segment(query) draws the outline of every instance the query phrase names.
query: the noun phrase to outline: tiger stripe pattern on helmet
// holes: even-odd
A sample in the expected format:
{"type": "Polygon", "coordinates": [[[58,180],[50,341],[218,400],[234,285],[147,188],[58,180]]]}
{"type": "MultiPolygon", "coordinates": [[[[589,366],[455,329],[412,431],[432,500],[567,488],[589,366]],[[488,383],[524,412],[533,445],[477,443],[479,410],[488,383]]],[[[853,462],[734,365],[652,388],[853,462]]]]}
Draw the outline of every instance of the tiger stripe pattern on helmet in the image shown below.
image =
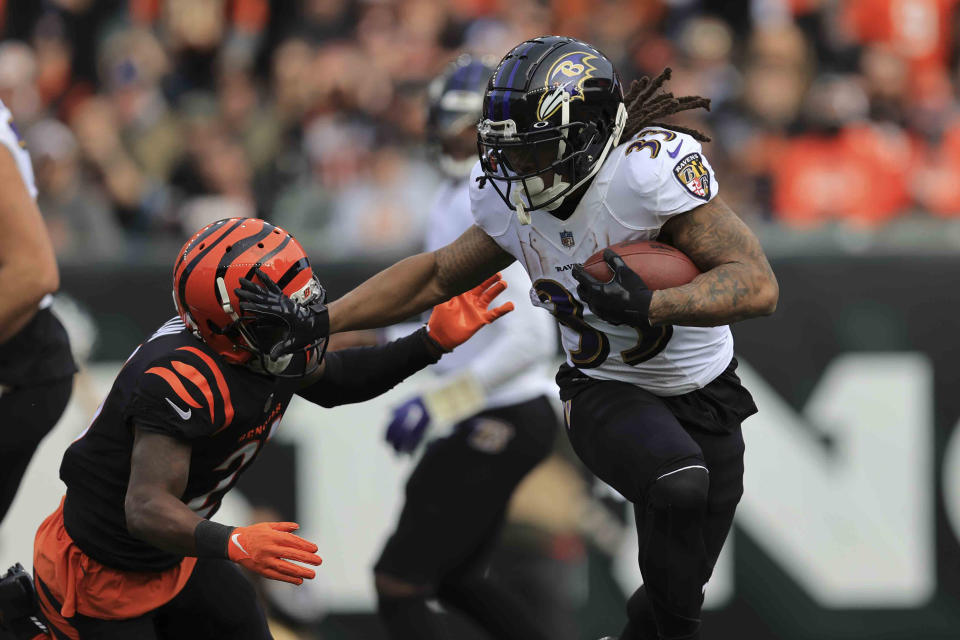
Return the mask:
{"type": "Polygon", "coordinates": [[[215,222],[202,229],[185,244],[175,264],[173,279],[174,300],[183,323],[230,363],[237,364],[247,362],[258,349],[253,338],[240,327],[241,313],[235,293],[240,278],[253,279],[258,268],[290,295],[306,286],[313,276],[309,261],[302,247],[291,234],[263,220],[254,218],[234,218],[215,222]]]}

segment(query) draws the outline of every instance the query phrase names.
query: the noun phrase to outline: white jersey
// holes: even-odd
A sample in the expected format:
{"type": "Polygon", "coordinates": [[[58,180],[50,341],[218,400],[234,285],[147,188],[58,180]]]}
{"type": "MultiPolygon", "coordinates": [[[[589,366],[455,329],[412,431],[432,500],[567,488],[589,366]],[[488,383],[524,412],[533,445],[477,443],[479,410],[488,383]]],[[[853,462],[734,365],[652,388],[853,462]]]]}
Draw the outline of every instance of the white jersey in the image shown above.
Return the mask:
{"type": "Polygon", "coordinates": [[[594,378],[630,382],[660,396],[679,395],[704,387],[725,369],[733,356],[733,342],[729,327],[674,327],[665,347],[651,338],[664,335],[659,327],[644,333],[627,325],[616,326],[602,321],[576,295],[577,282],[570,273],[573,265],[584,262],[599,249],[621,242],[656,239],[664,223],[675,215],[688,211],[716,197],[718,184],[697,140],[685,134],[651,128],[612,150],[568,220],[561,220],[543,211],[533,211],[531,225],[521,225],[513,209],[508,207],[489,183],[481,188],[476,178],[483,175],[479,163],[473,169],[470,184],[472,210],[476,223],[504,249],[522,263],[533,282],[530,294],[534,303],[551,311],[559,321],[568,363],[594,378]]]}
{"type": "Polygon", "coordinates": [[[9,150],[15,161],[25,185],[32,198],[36,198],[38,192],[36,186],[30,157],[13,122],[13,117],[9,109],[0,100],[0,141],[9,150]]]}
{"type": "MultiPolygon", "coordinates": [[[[531,282],[521,265],[514,264],[501,272],[509,287],[494,300],[491,306],[498,306],[510,301],[514,302],[515,310],[482,329],[469,340],[441,358],[432,368],[438,374],[445,377],[468,371],[473,374],[485,391],[485,408],[495,408],[524,402],[545,394],[555,395],[557,391],[550,364],[557,342],[556,322],[548,314],[530,304],[528,293],[531,282]]],[[[446,181],[437,194],[428,219],[425,250],[432,251],[449,244],[473,225],[467,180],[446,181]]],[[[391,338],[396,333],[406,334],[406,327],[387,333],[391,338]]]]}
{"type": "MultiPolygon", "coordinates": [[[[0,100],[0,141],[9,151],[13,157],[25,186],[31,197],[36,199],[38,193],[30,156],[14,124],[12,114],[5,104],[0,100]]],[[[48,294],[41,299],[39,306],[42,309],[50,307],[54,298],[48,294]]]]}

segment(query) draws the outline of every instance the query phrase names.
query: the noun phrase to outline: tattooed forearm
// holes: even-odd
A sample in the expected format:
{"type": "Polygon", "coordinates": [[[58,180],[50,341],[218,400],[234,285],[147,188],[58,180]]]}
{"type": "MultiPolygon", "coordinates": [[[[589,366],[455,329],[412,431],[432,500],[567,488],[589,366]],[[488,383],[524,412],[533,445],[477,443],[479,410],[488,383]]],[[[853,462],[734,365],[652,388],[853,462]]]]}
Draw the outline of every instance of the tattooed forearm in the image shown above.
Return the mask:
{"type": "Polygon", "coordinates": [[[654,292],[649,315],[652,324],[672,324],[694,326],[716,326],[771,313],[775,310],[779,293],[776,279],[757,239],[745,224],[718,197],[711,202],[670,220],[663,228],[661,238],[687,254],[704,273],[685,286],[654,292]]]}
{"type": "Polygon", "coordinates": [[[444,292],[450,297],[464,292],[482,282],[490,276],[514,262],[514,258],[499,247],[494,240],[478,227],[474,225],[460,236],[455,242],[436,251],[437,281],[444,292]]]}
{"type": "Polygon", "coordinates": [[[482,282],[489,276],[513,262],[513,258],[503,250],[479,228],[473,227],[452,243],[434,252],[423,253],[405,259],[374,276],[344,296],[329,305],[331,333],[354,329],[369,329],[386,326],[408,319],[482,282]]]}

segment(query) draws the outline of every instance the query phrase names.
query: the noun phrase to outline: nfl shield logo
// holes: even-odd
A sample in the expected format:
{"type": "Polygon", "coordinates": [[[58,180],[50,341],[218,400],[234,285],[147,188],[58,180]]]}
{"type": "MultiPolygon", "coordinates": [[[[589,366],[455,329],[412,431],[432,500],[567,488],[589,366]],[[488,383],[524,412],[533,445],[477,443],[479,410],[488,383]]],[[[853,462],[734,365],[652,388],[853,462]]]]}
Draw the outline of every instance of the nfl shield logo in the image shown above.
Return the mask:
{"type": "Polygon", "coordinates": [[[575,243],[573,233],[569,231],[561,231],[560,234],[561,243],[563,247],[568,248],[573,247],[575,243]]]}

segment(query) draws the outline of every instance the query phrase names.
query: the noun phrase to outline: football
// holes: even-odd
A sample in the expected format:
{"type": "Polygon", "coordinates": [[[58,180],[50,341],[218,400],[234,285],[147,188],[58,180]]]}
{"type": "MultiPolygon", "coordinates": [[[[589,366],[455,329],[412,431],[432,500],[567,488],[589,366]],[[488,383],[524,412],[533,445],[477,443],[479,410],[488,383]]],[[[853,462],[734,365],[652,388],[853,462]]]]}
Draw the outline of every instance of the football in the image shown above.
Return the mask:
{"type": "MultiPolygon", "coordinates": [[[[681,251],[664,243],[655,241],[638,241],[614,244],[609,247],[623,258],[628,267],[640,275],[651,290],[665,289],[680,286],[688,283],[701,273],[694,263],[681,251]]],[[[603,249],[591,256],[584,264],[585,270],[594,277],[602,281],[608,281],[612,276],[612,272],[603,259],[603,249]]]]}

